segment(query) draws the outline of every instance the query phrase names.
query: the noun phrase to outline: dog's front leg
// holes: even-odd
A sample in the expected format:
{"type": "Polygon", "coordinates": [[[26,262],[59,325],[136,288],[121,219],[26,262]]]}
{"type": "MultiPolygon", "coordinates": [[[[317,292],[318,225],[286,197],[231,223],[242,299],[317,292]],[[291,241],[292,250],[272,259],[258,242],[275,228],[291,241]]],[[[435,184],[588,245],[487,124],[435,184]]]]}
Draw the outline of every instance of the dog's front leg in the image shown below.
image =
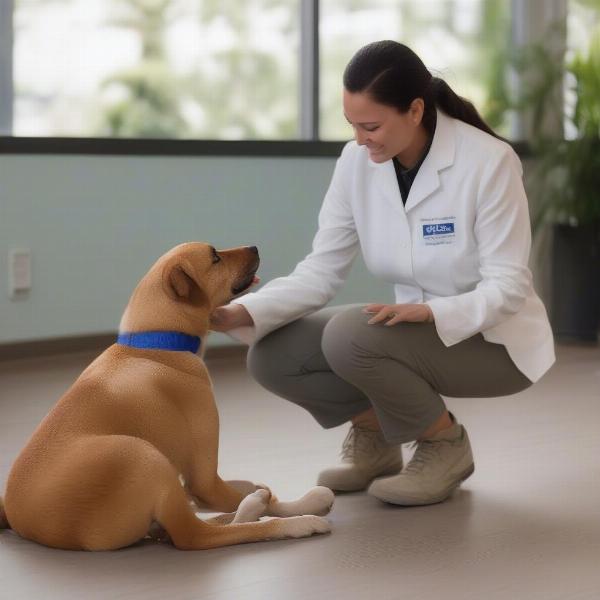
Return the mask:
{"type": "Polygon", "coordinates": [[[260,489],[248,495],[243,499],[235,513],[227,513],[216,516],[204,521],[211,524],[219,524],[242,523],[257,521],[266,514],[269,501],[271,497],[270,492],[266,489],[260,489]]]}
{"type": "MultiPolygon", "coordinates": [[[[223,482],[238,491],[242,496],[244,498],[258,490],[263,489],[267,489],[267,486],[256,484],[247,480],[227,480],[223,482]]],[[[192,496],[197,509],[200,510],[210,511],[211,507],[192,494],[191,490],[187,489],[188,493],[192,496]]]]}
{"type": "MultiPolygon", "coordinates": [[[[217,474],[211,481],[206,481],[200,484],[192,480],[189,485],[190,489],[190,493],[194,496],[199,507],[210,509],[212,511],[230,513],[235,512],[238,508],[241,502],[249,494],[240,491],[228,483],[222,480],[217,474]]],[[[254,487],[253,492],[258,488],[254,487]]]]}
{"type": "Polygon", "coordinates": [[[301,498],[295,501],[287,502],[281,502],[273,495],[265,513],[270,516],[285,517],[304,515],[312,515],[323,516],[330,512],[334,502],[335,497],[332,491],[328,488],[322,486],[318,486],[311,489],[301,498]]]}
{"type": "Polygon", "coordinates": [[[249,495],[260,489],[265,489],[268,487],[263,485],[259,484],[246,480],[226,480],[225,483],[240,492],[244,497],[249,495]]]}

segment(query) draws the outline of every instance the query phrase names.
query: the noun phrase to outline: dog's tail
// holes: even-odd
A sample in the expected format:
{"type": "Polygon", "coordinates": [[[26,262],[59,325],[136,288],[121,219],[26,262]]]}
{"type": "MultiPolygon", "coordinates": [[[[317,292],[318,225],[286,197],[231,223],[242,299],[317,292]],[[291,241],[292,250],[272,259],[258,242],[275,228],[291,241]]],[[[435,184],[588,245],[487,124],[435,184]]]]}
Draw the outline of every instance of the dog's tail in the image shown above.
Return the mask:
{"type": "Polygon", "coordinates": [[[10,525],[6,517],[6,514],[4,508],[3,500],[1,496],[0,497],[0,529],[9,529],[10,525]]]}

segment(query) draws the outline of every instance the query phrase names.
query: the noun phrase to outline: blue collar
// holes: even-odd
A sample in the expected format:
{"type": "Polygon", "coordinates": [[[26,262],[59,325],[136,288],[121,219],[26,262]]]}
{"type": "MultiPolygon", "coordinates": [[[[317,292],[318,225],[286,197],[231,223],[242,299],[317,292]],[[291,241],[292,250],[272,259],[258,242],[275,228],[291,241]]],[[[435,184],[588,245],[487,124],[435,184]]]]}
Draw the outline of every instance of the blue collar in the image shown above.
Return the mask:
{"type": "Polygon", "coordinates": [[[154,349],[176,351],[188,351],[193,353],[197,353],[200,347],[201,341],[199,337],[173,331],[146,331],[148,332],[119,333],[117,340],[118,344],[144,349],[154,349]]]}

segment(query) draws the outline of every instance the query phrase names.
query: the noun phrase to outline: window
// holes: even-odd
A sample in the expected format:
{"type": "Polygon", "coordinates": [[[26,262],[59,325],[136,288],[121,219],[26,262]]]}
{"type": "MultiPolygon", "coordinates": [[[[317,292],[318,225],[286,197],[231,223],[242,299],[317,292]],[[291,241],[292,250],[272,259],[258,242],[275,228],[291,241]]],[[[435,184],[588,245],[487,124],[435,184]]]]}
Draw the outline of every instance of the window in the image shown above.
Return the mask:
{"type": "Polygon", "coordinates": [[[591,44],[593,38],[600,35],[600,0],[569,0],[569,8],[567,24],[567,45],[568,55],[576,51],[587,51],[591,44]]]}
{"type": "Polygon", "coordinates": [[[500,133],[508,133],[502,101],[505,91],[505,71],[510,45],[510,3],[506,0],[402,0],[323,0],[321,4],[320,36],[321,40],[321,135],[323,139],[339,139],[349,136],[349,129],[341,111],[342,95],[342,74],[345,66],[358,48],[376,39],[392,39],[402,42],[414,50],[433,74],[446,80],[457,93],[473,101],[488,122],[500,133]]]}
{"type": "MultiPolygon", "coordinates": [[[[586,110],[595,111],[594,118],[595,123],[600,122],[600,100],[598,96],[600,92],[600,32],[600,0],[570,0],[567,23],[566,64],[571,65],[576,56],[583,57],[585,73],[580,73],[590,86],[591,92],[596,94],[594,110],[592,98],[585,98],[586,110]]],[[[568,69],[565,83],[565,109],[564,132],[567,139],[575,138],[578,134],[577,128],[573,122],[576,95],[575,88],[576,82],[574,74],[568,69]]]]}
{"type": "Polygon", "coordinates": [[[199,0],[16,0],[14,19],[14,136],[145,137],[236,139],[288,139],[297,137],[298,109],[298,22],[299,0],[199,0]]]}
{"type": "Polygon", "coordinates": [[[399,40],[416,50],[432,73],[445,79],[457,93],[473,101],[488,123],[503,135],[520,137],[519,115],[507,110],[507,88],[524,84],[508,67],[512,48],[537,40],[557,18],[562,24],[567,7],[568,53],[589,43],[599,26],[600,0],[0,0],[0,133],[36,137],[110,137],[237,140],[290,140],[305,137],[339,141],[351,138],[352,132],[342,115],[342,72],[353,53],[366,43],[386,38],[399,40]],[[301,94],[300,83],[313,77],[319,82],[319,95],[301,94]],[[318,32],[319,64],[312,64],[313,41],[318,32]]]}

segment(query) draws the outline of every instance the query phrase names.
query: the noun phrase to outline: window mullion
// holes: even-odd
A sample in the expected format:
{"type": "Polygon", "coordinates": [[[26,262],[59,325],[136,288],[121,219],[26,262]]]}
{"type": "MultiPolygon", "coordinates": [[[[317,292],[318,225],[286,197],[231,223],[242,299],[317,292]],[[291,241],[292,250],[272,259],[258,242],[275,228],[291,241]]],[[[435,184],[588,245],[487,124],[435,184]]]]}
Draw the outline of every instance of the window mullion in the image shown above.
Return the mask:
{"type": "MultiPolygon", "coordinates": [[[[512,40],[515,48],[524,48],[533,44],[542,44],[557,62],[563,59],[566,46],[566,34],[567,0],[512,0],[511,13],[512,17],[512,40]],[[549,34],[551,28],[555,28],[552,35],[549,34]],[[565,25],[563,29],[559,27],[565,25]]],[[[511,139],[518,139],[527,140],[532,138],[532,115],[526,112],[515,115],[512,125],[511,139]]],[[[543,125],[543,130],[555,132],[563,130],[562,111],[557,111],[561,114],[546,114],[543,125]]],[[[527,78],[535,75],[521,74],[514,71],[511,74],[511,84],[518,97],[522,96],[520,92],[528,87],[527,78]]],[[[554,92],[560,97],[562,93],[562,84],[554,92]]],[[[559,103],[549,103],[549,108],[561,104],[559,103]]]]}
{"type": "Polygon", "coordinates": [[[13,22],[14,0],[0,0],[0,135],[12,135],[13,125],[13,22]]]}
{"type": "Polygon", "coordinates": [[[299,138],[303,140],[319,140],[319,0],[300,0],[300,74],[299,90],[300,124],[299,138]]]}

